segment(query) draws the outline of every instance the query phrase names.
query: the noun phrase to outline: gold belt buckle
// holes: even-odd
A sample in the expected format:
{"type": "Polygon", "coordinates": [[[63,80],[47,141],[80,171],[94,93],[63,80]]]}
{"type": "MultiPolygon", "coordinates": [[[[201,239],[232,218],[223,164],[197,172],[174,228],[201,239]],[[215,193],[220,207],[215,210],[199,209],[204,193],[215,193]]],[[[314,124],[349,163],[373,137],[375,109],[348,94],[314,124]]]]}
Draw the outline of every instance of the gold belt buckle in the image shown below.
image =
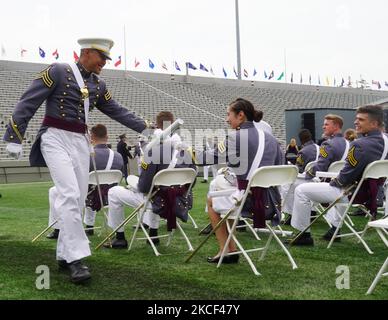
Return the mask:
{"type": "Polygon", "coordinates": [[[89,97],[89,93],[87,87],[84,87],[80,89],[81,93],[83,99],[85,99],[89,97]]]}

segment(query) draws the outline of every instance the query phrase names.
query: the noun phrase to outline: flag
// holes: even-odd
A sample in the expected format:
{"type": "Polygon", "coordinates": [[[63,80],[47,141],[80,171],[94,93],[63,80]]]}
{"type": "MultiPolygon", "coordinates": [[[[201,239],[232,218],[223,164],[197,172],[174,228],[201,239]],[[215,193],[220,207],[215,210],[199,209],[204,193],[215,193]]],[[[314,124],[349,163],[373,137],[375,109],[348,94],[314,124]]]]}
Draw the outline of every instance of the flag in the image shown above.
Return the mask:
{"type": "Polygon", "coordinates": [[[318,75],[318,84],[321,85],[320,79],[320,75],[318,75]]]}
{"type": "Polygon", "coordinates": [[[168,69],[164,61],[162,64],[162,68],[166,70],[167,72],[168,70],[168,69]]]}
{"type": "Polygon", "coordinates": [[[121,64],[122,60],[121,62],[121,56],[119,56],[118,59],[114,64],[115,67],[117,67],[121,64]]]}
{"type": "Polygon", "coordinates": [[[2,57],[6,55],[6,53],[5,49],[3,45],[1,45],[1,55],[2,57]]]}
{"type": "Polygon", "coordinates": [[[253,75],[254,77],[257,73],[257,72],[255,68],[254,67],[253,75]]]}
{"type": "Polygon", "coordinates": [[[264,71],[264,76],[266,80],[268,77],[266,71],[264,71]]]}
{"type": "Polygon", "coordinates": [[[204,65],[200,64],[200,70],[202,70],[206,72],[208,72],[208,70],[204,65]]]}
{"type": "Polygon", "coordinates": [[[58,50],[56,49],[52,54],[56,60],[59,58],[58,50]]]}
{"type": "Polygon", "coordinates": [[[136,60],[138,59],[135,58],[135,60],[134,65],[136,69],[138,67],[140,63],[140,62],[136,60]]]}
{"type": "Polygon", "coordinates": [[[196,70],[197,68],[190,62],[186,62],[186,67],[190,69],[196,70]]]}
{"type": "Polygon", "coordinates": [[[210,68],[210,72],[213,76],[214,74],[212,67],[211,65],[210,68]]]}
{"type": "Polygon", "coordinates": [[[76,52],[74,50],[73,52],[73,57],[75,62],[76,62],[80,59],[79,58],[76,52]]]}
{"type": "Polygon", "coordinates": [[[309,76],[309,83],[311,86],[311,73],[309,76]]]}
{"type": "Polygon", "coordinates": [[[28,51],[27,50],[22,48],[20,52],[22,58],[23,56],[24,58],[24,54],[28,51]]]}
{"type": "Polygon", "coordinates": [[[284,76],[284,72],[282,72],[277,79],[277,80],[281,80],[284,76]]]}
{"type": "Polygon", "coordinates": [[[155,66],[153,62],[149,59],[149,68],[153,69],[155,66]]]}
{"type": "Polygon", "coordinates": [[[334,86],[336,86],[336,80],[334,76],[333,84],[334,82],[334,86]]]}
{"type": "Polygon", "coordinates": [[[293,83],[293,73],[291,73],[291,77],[290,82],[293,83]]]}
{"type": "Polygon", "coordinates": [[[347,86],[350,87],[352,86],[352,83],[351,78],[352,77],[348,76],[348,82],[347,86]]]}
{"type": "Polygon", "coordinates": [[[225,79],[227,77],[227,73],[224,68],[223,66],[223,72],[225,79]]]}
{"type": "Polygon", "coordinates": [[[181,70],[177,62],[175,60],[175,69],[179,71],[181,71],[181,70]]]}
{"type": "Polygon", "coordinates": [[[376,85],[378,88],[379,89],[381,89],[381,85],[379,81],[372,80],[372,84],[376,85]]]}
{"type": "Polygon", "coordinates": [[[248,75],[248,72],[245,68],[244,70],[244,75],[247,79],[248,75]]]}
{"type": "Polygon", "coordinates": [[[274,71],[272,70],[268,78],[268,80],[272,79],[274,76],[274,71]]]}
{"type": "Polygon", "coordinates": [[[388,87],[388,82],[386,80],[385,82],[385,86],[388,87]]]}
{"type": "Polygon", "coordinates": [[[344,87],[345,82],[343,76],[342,79],[340,87],[344,87]]]}
{"type": "Polygon", "coordinates": [[[45,52],[40,46],[39,48],[39,54],[43,59],[45,56],[45,52]]]}
{"type": "Polygon", "coordinates": [[[303,83],[302,74],[300,74],[300,84],[302,84],[303,83]]]}
{"type": "Polygon", "coordinates": [[[233,67],[234,75],[235,73],[236,78],[238,78],[238,75],[235,69],[235,67],[233,67]]]}
{"type": "Polygon", "coordinates": [[[330,84],[330,82],[328,76],[326,76],[326,85],[329,86],[330,84]]]}

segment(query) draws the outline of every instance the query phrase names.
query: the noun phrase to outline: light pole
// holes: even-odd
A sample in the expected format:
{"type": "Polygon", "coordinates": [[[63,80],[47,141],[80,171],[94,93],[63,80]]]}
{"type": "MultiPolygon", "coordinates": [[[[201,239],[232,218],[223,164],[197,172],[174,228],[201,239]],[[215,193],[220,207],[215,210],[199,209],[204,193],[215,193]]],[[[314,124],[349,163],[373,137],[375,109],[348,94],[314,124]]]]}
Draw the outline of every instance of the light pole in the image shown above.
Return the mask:
{"type": "Polygon", "coordinates": [[[238,0],[235,0],[235,4],[236,20],[236,38],[237,56],[237,71],[238,79],[241,80],[241,63],[240,44],[239,25],[239,15],[238,4],[238,0]]]}

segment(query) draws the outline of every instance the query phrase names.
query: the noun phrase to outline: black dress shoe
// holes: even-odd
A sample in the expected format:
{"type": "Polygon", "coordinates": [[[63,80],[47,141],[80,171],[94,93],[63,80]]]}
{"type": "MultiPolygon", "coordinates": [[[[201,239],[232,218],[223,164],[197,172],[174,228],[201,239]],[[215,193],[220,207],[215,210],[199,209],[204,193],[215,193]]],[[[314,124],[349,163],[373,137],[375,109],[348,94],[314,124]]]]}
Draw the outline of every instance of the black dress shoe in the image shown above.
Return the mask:
{"type": "Polygon", "coordinates": [[[58,266],[60,270],[67,270],[69,266],[69,264],[65,261],[67,260],[58,260],[57,263],[58,261],[58,266]]]}
{"type": "Polygon", "coordinates": [[[291,225],[291,223],[292,215],[288,215],[286,219],[284,220],[283,225],[291,225]]]}
{"type": "MultiPolygon", "coordinates": [[[[239,259],[239,255],[237,254],[234,255],[226,256],[225,255],[222,261],[222,263],[226,264],[230,264],[237,263],[239,259]]],[[[220,256],[217,256],[213,257],[209,257],[207,258],[207,262],[212,263],[218,263],[220,259],[220,256]]]]}
{"type": "Polygon", "coordinates": [[[202,180],[201,183],[207,183],[209,181],[205,180],[202,180]]]}
{"type": "Polygon", "coordinates": [[[57,229],[54,229],[51,233],[46,236],[46,238],[51,239],[58,239],[59,235],[59,231],[61,230],[57,229]]]}
{"type": "MultiPolygon", "coordinates": [[[[330,228],[322,237],[322,240],[330,241],[332,238],[336,230],[336,227],[334,227],[330,228]]],[[[337,237],[334,240],[334,242],[340,242],[341,240],[341,238],[337,238],[337,237]]],[[[338,235],[336,236],[340,235],[340,229],[337,234],[338,235]]]]}
{"type": "MultiPolygon", "coordinates": [[[[314,242],[313,238],[309,235],[303,234],[297,240],[292,243],[292,245],[299,246],[314,246],[314,242]]],[[[289,245],[292,240],[293,239],[286,239],[284,242],[284,244],[289,245]]]]}
{"type": "Polygon", "coordinates": [[[210,233],[211,233],[212,229],[212,225],[210,224],[208,224],[205,228],[201,230],[199,234],[202,235],[206,235],[210,233]]]}
{"type": "Polygon", "coordinates": [[[86,228],[85,232],[87,236],[93,236],[94,234],[94,226],[87,225],[86,228]]]}
{"type": "MultiPolygon", "coordinates": [[[[150,228],[149,232],[149,236],[152,237],[157,237],[158,235],[158,229],[150,228]]],[[[157,245],[160,243],[160,239],[158,238],[153,238],[151,239],[154,244],[157,245]]],[[[150,243],[147,238],[146,243],[150,245],[150,243]]]]}
{"type": "Polygon", "coordinates": [[[77,284],[82,283],[90,279],[91,275],[87,266],[83,265],[81,261],[80,260],[76,260],[69,264],[68,269],[69,267],[70,273],[70,281],[77,284]]]}
{"type": "Polygon", "coordinates": [[[126,239],[119,239],[115,238],[112,242],[109,241],[104,244],[103,246],[106,248],[123,249],[128,248],[128,243],[126,239]]]}

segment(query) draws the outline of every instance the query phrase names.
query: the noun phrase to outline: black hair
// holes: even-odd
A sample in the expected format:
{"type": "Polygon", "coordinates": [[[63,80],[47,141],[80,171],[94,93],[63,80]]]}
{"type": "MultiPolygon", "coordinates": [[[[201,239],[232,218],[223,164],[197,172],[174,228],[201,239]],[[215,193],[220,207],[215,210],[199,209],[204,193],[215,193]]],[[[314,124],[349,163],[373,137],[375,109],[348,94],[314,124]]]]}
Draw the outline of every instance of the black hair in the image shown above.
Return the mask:
{"type": "Polygon", "coordinates": [[[237,114],[242,111],[245,115],[248,121],[251,121],[260,122],[263,117],[263,112],[254,108],[253,104],[249,101],[245,99],[241,98],[237,98],[236,100],[231,103],[230,104],[230,110],[237,114]]]}

